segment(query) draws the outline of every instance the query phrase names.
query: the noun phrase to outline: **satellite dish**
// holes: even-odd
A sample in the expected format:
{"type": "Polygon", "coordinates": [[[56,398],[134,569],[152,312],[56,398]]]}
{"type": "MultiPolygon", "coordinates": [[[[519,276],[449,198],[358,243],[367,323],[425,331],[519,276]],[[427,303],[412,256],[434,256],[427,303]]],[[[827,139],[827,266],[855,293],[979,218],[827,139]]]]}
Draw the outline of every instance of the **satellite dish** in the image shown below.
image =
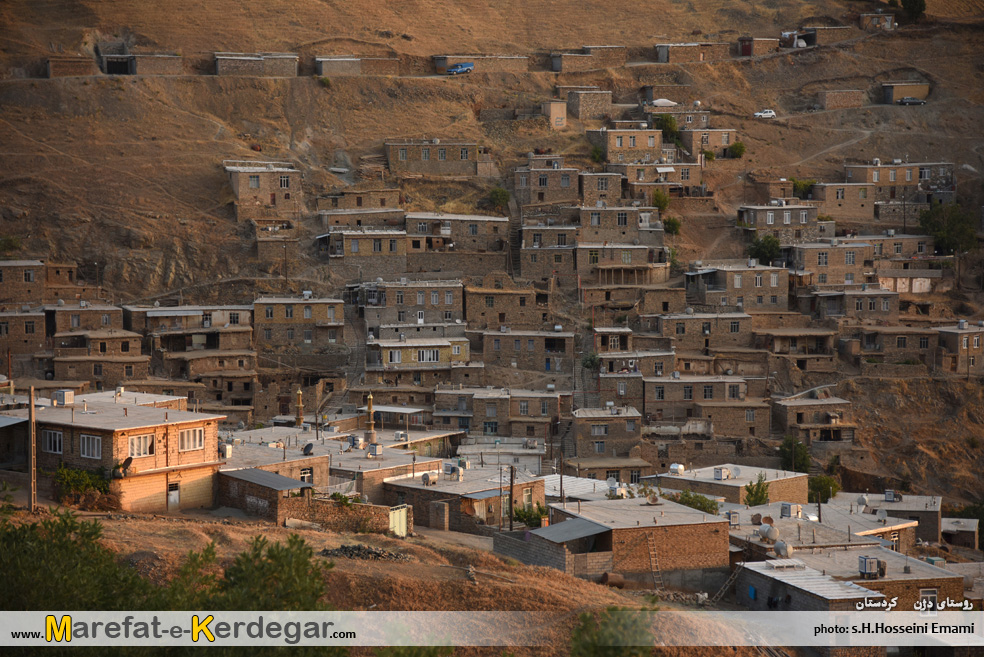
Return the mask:
{"type": "Polygon", "coordinates": [[[865,507],[867,506],[869,501],[867,495],[862,495],[857,498],[857,504],[861,507],[865,507]]]}
{"type": "Polygon", "coordinates": [[[616,479],[612,477],[609,477],[606,481],[606,483],[609,488],[613,488],[617,487],[618,483],[616,479]]]}
{"type": "Polygon", "coordinates": [[[647,500],[650,505],[655,505],[660,503],[658,495],[654,493],[653,493],[648,496],[647,500]]]}
{"type": "Polygon", "coordinates": [[[736,478],[740,477],[741,473],[741,469],[737,467],[733,467],[731,471],[734,478],[736,478]]]}
{"type": "Polygon", "coordinates": [[[762,517],[761,514],[756,513],[751,517],[751,521],[753,525],[760,525],[762,517]]]}
{"type": "Polygon", "coordinates": [[[125,470],[129,469],[132,464],[133,460],[133,458],[131,457],[127,457],[123,462],[121,465],[121,469],[125,470]]]}
{"type": "Polygon", "coordinates": [[[314,444],[312,443],[308,443],[304,446],[303,450],[303,454],[306,456],[310,456],[313,452],[314,444]]]}
{"type": "Polygon", "coordinates": [[[782,557],[786,557],[787,546],[785,542],[781,541],[777,541],[774,547],[775,552],[777,556],[782,557]]]}
{"type": "Polygon", "coordinates": [[[775,523],[774,522],[773,518],[769,516],[766,516],[762,518],[762,524],[765,525],[772,525],[775,523]]]}
{"type": "Polygon", "coordinates": [[[876,516],[879,520],[883,521],[887,519],[888,515],[886,510],[880,508],[877,512],[876,516]]]}

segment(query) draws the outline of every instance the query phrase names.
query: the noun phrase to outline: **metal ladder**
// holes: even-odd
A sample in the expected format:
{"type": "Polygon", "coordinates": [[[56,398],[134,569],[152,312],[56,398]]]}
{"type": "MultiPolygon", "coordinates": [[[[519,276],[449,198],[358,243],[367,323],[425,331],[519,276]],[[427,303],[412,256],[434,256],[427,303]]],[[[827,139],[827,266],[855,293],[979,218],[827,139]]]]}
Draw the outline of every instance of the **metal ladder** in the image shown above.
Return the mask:
{"type": "Polygon", "coordinates": [[[658,558],[656,553],[654,537],[651,533],[647,533],[647,542],[649,554],[652,576],[655,590],[659,591],[665,589],[665,587],[658,562],[658,558]]]}
{"type": "Polygon", "coordinates": [[[744,563],[739,563],[736,568],[731,574],[724,584],[714,595],[709,601],[712,605],[718,603],[724,595],[735,582],[744,567],[744,563]]]}

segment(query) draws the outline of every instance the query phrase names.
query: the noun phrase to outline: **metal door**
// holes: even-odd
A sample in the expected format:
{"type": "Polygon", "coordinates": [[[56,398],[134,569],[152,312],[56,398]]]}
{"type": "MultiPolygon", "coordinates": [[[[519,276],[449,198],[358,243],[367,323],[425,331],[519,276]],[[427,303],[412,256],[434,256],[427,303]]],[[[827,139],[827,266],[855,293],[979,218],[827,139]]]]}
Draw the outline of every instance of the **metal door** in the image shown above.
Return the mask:
{"type": "Polygon", "coordinates": [[[169,512],[176,511],[180,509],[180,491],[178,483],[168,483],[167,500],[167,508],[169,512]]]}
{"type": "Polygon", "coordinates": [[[404,504],[390,508],[389,529],[393,534],[399,537],[407,537],[407,505],[404,504]]]}

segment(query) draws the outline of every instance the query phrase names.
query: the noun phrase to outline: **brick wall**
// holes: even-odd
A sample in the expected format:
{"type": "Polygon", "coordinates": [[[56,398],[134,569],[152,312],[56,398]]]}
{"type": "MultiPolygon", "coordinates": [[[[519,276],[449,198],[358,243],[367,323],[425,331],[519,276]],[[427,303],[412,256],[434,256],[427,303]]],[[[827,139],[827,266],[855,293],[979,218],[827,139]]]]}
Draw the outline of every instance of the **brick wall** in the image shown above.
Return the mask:
{"type": "Polygon", "coordinates": [[[182,56],[172,55],[133,55],[135,70],[135,74],[142,75],[181,75],[185,74],[182,56]]]}
{"type": "Polygon", "coordinates": [[[818,101],[822,108],[827,110],[849,108],[856,108],[861,107],[867,103],[867,92],[863,90],[831,90],[818,92],[818,101]]]}
{"type": "MultiPolygon", "coordinates": [[[[744,486],[728,485],[681,476],[661,475],[658,479],[660,486],[664,485],[668,488],[687,490],[713,497],[722,497],[728,502],[740,504],[744,503],[746,491],[744,486]]],[[[784,501],[801,504],[806,504],[808,500],[808,479],[807,475],[788,477],[784,479],[770,479],[768,471],[766,481],[769,491],[769,500],[773,502],[784,501]]]]}
{"type": "Polygon", "coordinates": [[[96,75],[99,71],[95,60],[89,57],[53,57],[48,59],[47,64],[47,77],[51,78],[73,76],[87,76],[96,75]]]}
{"type": "Polygon", "coordinates": [[[548,541],[538,536],[524,532],[496,532],[493,536],[493,552],[504,557],[515,559],[527,565],[534,566],[544,566],[554,568],[566,572],[573,570],[573,555],[568,552],[563,544],[559,544],[548,541]]]}

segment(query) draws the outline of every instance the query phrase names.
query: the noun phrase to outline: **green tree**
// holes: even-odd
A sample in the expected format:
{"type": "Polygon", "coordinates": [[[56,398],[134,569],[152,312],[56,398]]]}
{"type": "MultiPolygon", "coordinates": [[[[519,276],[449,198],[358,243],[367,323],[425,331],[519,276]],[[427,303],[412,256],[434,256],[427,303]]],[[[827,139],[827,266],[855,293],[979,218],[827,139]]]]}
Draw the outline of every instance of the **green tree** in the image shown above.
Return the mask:
{"type": "Polygon", "coordinates": [[[590,152],[590,157],[592,161],[596,163],[600,163],[604,161],[604,150],[599,146],[593,146],[590,152]]]}
{"type": "Polygon", "coordinates": [[[510,195],[508,191],[501,187],[494,187],[489,193],[489,201],[496,210],[501,211],[507,207],[510,199],[510,195]]]}
{"type": "Polygon", "coordinates": [[[689,491],[683,491],[679,493],[666,496],[674,501],[685,506],[699,510],[712,515],[717,515],[719,508],[719,503],[703,495],[689,491]]]}
{"type": "Polygon", "coordinates": [[[770,264],[781,256],[781,244],[778,238],[772,235],[766,235],[761,238],[755,239],[748,248],[749,257],[753,258],[764,264],[770,264]]]}
{"type": "Polygon", "coordinates": [[[582,359],[582,367],[587,370],[592,371],[597,370],[600,365],[601,361],[599,354],[595,351],[592,351],[585,354],[582,359]]]}
{"type": "Polygon", "coordinates": [[[737,141],[729,146],[728,151],[728,156],[731,158],[741,159],[746,152],[746,148],[745,144],[741,141],[737,141]]]}
{"type": "Polygon", "coordinates": [[[703,150],[702,153],[704,157],[707,162],[712,162],[716,159],[715,152],[708,150],[703,150]]]}
{"type": "Polygon", "coordinates": [[[926,0],[901,0],[901,5],[907,16],[910,21],[916,21],[924,15],[926,8],[926,0]]]}
{"type": "Polygon", "coordinates": [[[786,436],[779,448],[779,452],[783,469],[799,472],[808,472],[810,467],[810,457],[808,447],[797,439],[792,436],[786,436]]]}
{"type": "Polygon", "coordinates": [[[835,478],[825,475],[810,478],[808,485],[808,501],[815,504],[818,500],[822,503],[826,503],[832,495],[836,495],[841,489],[839,482],[835,478]]]}
{"type": "Polygon", "coordinates": [[[756,482],[751,482],[745,486],[745,495],[744,504],[751,506],[757,506],[769,503],[769,491],[768,484],[765,479],[765,474],[760,472],[756,482]]]}
{"type": "Polygon", "coordinates": [[[673,142],[679,137],[679,130],[676,118],[668,114],[661,114],[656,116],[654,122],[655,126],[661,128],[663,133],[664,141],[673,142]]]}
{"type": "Polygon", "coordinates": [[[570,656],[575,657],[648,657],[652,654],[654,642],[648,610],[631,610],[626,608],[610,607],[596,616],[588,612],[581,615],[579,624],[575,628],[572,634],[570,656]]]}
{"type": "Polygon", "coordinates": [[[682,226],[682,223],[680,219],[673,217],[668,217],[663,220],[663,224],[665,233],[671,235],[678,235],[682,226]]]}
{"type": "Polygon", "coordinates": [[[814,179],[799,179],[791,176],[789,179],[793,186],[793,195],[801,199],[805,199],[812,190],[812,187],[818,182],[814,179]]]}
{"type": "Polygon", "coordinates": [[[922,212],[919,219],[920,228],[926,233],[934,237],[936,250],[944,254],[951,254],[962,251],[968,251],[976,246],[976,222],[973,216],[956,203],[935,204],[929,209],[922,212]]]}
{"type": "Polygon", "coordinates": [[[652,195],[652,206],[658,209],[661,213],[666,212],[670,204],[670,198],[667,192],[661,189],[656,189],[652,195]]]}
{"type": "Polygon", "coordinates": [[[528,527],[540,527],[542,524],[542,519],[548,515],[548,511],[546,507],[537,502],[535,506],[528,509],[523,507],[516,507],[513,511],[513,519],[523,523],[528,527]]]}

